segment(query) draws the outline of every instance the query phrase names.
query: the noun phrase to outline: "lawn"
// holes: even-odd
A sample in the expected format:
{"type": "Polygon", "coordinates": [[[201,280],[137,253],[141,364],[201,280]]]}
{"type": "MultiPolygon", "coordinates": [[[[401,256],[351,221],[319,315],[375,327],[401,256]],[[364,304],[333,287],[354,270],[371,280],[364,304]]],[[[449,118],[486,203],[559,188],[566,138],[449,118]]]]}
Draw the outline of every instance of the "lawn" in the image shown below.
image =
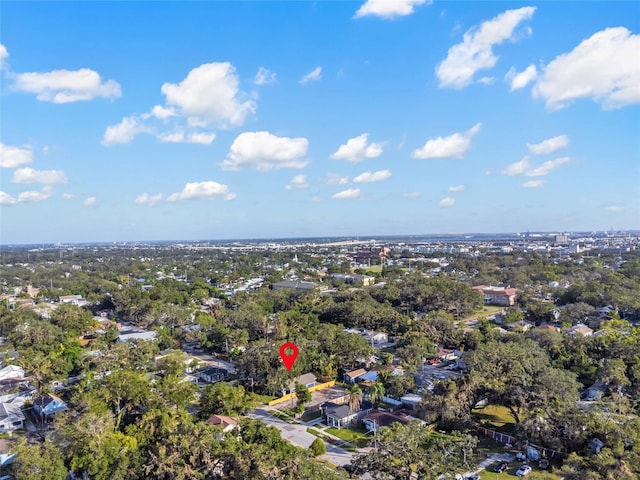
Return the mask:
{"type": "Polygon", "coordinates": [[[363,428],[351,427],[346,429],[326,428],[324,431],[354,445],[356,447],[360,448],[369,445],[372,437],[369,435],[367,435],[367,430],[363,428]]]}
{"type": "MultiPolygon", "coordinates": [[[[482,480],[515,480],[520,477],[516,477],[515,473],[521,464],[519,464],[509,468],[506,472],[498,473],[486,470],[481,471],[479,474],[482,480]]],[[[560,475],[543,470],[538,469],[532,465],[534,468],[530,474],[522,478],[526,480],[562,480],[560,475]]]]}
{"type": "Polygon", "coordinates": [[[487,406],[473,410],[472,412],[482,423],[487,422],[489,427],[493,426],[497,430],[502,432],[509,433],[513,428],[515,421],[511,415],[509,409],[503,406],[495,405],[487,405],[487,406]]]}
{"type": "Polygon", "coordinates": [[[308,422],[315,419],[319,418],[323,415],[322,414],[319,410],[317,411],[312,411],[314,412],[307,411],[306,410],[300,419],[300,420],[304,422],[308,422]]]}

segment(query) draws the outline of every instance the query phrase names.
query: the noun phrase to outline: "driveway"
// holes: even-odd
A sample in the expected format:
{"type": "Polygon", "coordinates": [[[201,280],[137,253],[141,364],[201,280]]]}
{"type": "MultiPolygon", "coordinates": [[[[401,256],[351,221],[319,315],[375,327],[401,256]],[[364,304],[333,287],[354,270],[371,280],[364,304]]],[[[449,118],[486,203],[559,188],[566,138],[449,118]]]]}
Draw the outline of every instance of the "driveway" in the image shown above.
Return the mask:
{"type": "MultiPolygon", "coordinates": [[[[259,408],[246,416],[254,419],[261,420],[267,424],[276,427],[281,433],[282,437],[294,445],[302,448],[307,449],[317,437],[307,432],[307,426],[303,424],[290,424],[272,415],[267,411],[261,408],[259,408]]],[[[343,466],[350,463],[356,454],[325,442],[327,453],[320,458],[322,458],[337,466],[343,466]]]]}

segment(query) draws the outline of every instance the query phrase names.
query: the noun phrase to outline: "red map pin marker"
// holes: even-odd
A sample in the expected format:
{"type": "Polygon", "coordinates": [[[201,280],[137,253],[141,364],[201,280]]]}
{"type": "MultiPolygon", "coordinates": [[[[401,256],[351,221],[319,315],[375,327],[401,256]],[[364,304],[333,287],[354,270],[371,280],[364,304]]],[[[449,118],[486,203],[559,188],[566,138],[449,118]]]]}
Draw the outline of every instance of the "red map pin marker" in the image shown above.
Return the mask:
{"type": "Polygon", "coordinates": [[[296,359],[298,354],[298,348],[294,343],[288,342],[282,345],[279,352],[282,360],[284,364],[288,371],[291,371],[296,359]],[[286,350],[289,349],[293,352],[289,355],[287,355],[286,350]]]}

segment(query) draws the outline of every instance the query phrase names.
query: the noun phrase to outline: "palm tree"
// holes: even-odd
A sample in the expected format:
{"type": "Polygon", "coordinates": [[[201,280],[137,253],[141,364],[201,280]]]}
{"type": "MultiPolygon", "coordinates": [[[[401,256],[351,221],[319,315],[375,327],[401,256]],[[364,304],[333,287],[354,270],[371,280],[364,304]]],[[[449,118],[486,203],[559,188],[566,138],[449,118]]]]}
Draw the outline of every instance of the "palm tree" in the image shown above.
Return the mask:
{"type": "Polygon", "coordinates": [[[381,401],[385,394],[385,388],[382,382],[377,381],[369,387],[368,394],[370,401],[375,405],[381,401]]]}
{"type": "Polygon", "coordinates": [[[351,384],[348,388],[348,393],[347,397],[350,410],[350,412],[354,412],[358,410],[361,404],[363,399],[362,390],[358,384],[351,384]]]}

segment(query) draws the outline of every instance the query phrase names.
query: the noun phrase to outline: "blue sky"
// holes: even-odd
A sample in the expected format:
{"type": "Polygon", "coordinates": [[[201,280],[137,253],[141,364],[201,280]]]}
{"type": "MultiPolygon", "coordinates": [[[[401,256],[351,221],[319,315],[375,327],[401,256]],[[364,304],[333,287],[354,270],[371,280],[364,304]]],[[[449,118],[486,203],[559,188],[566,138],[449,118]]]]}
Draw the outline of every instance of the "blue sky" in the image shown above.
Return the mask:
{"type": "Polygon", "coordinates": [[[2,2],[1,45],[0,243],[297,237],[306,236],[636,229],[640,227],[640,9],[638,2],[432,2],[417,0],[356,2],[2,2]]]}

